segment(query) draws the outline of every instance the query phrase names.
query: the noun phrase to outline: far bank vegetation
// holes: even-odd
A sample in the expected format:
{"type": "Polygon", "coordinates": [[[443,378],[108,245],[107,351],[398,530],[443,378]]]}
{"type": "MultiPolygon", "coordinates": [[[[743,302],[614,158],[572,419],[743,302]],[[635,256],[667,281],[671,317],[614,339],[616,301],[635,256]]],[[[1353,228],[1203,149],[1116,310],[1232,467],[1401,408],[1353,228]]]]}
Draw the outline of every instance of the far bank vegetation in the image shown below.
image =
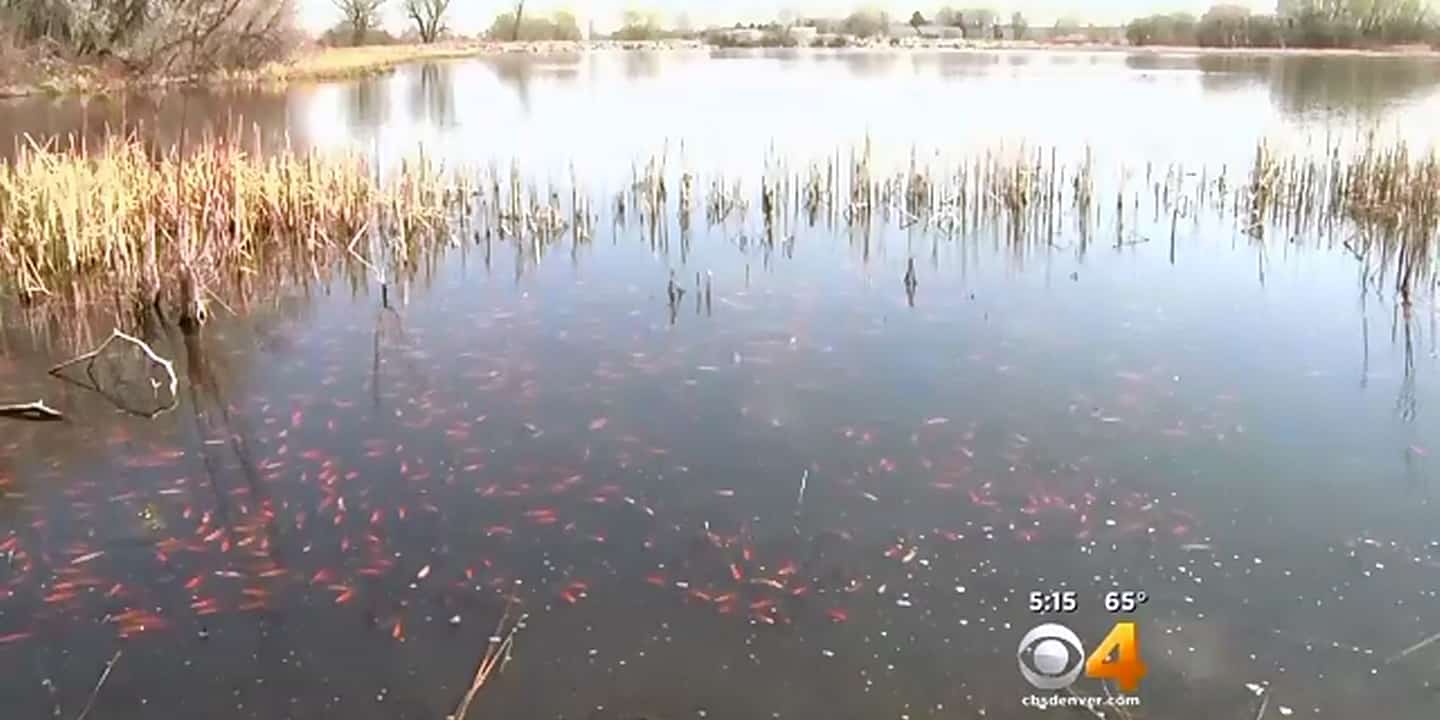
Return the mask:
{"type": "Polygon", "coordinates": [[[1217,4],[1198,18],[1188,13],[1159,14],[1135,19],[1126,28],[1127,40],[1135,46],[1171,45],[1236,48],[1328,48],[1359,49],[1419,45],[1440,46],[1440,15],[1430,0],[1278,0],[1275,13],[1258,13],[1245,6],[1233,4],[1217,4]]]}

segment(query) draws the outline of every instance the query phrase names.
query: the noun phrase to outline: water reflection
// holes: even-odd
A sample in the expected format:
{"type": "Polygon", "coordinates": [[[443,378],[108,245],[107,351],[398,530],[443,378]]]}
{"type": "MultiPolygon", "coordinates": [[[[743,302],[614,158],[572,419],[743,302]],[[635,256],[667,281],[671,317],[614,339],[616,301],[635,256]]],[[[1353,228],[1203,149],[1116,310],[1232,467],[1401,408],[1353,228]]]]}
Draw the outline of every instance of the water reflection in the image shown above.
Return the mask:
{"type": "Polygon", "coordinates": [[[913,63],[916,69],[937,70],[941,77],[983,77],[996,71],[996,66],[1004,63],[1008,66],[1027,66],[1030,61],[1020,54],[976,53],[926,53],[914,56],[913,63]]]}
{"type": "Polygon", "coordinates": [[[580,73],[586,65],[581,55],[570,53],[536,56],[506,55],[482,60],[480,66],[490,71],[499,82],[513,93],[523,114],[527,115],[532,112],[532,93],[537,83],[554,88],[570,88],[580,77],[580,73]]]}
{"type": "Polygon", "coordinates": [[[1376,58],[1364,63],[1347,62],[1342,56],[1289,59],[1270,63],[1268,77],[1271,99],[1283,113],[1298,115],[1324,114],[1339,111],[1343,113],[1374,117],[1400,103],[1433,92],[1440,79],[1440,62],[1430,59],[1376,58]]]}
{"type": "Polygon", "coordinates": [[[623,56],[623,77],[629,80],[642,80],[655,78],[660,74],[665,62],[664,56],[658,53],[642,52],[625,52],[623,56]]]}
{"type": "Polygon", "coordinates": [[[830,56],[824,55],[818,56],[829,61],[837,63],[846,70],[848,75],[858,78],[872,79],[885,76],[899,69],[907,57],[901,53],[879,52],[872,53],[860,52],[845,52],[830,56]]]}
{"type": "Polygon", "coordinates": [[[367,144],[377,139],[381,134],[391,116],[392,105],[390,97],[390,85],[374,81],[358,81],[343,86],[341,90],[344,113],[344,125],[347,135],[367,144]]]}
{"type": "MultiPolygon", "coordinates": [[[[0,100],[0,136],[18,138],[27,134],[38,139],[71,137],[92,147],[99,147],[105,135],[118,131],[132,131],[153,139],[160,146],[175,145],[184,133],[193,138],[208,135],[228,136],[240,131],[247,142],[259,140],[263,147],[277,147],[288,139],[304,147],[308,142],[304,128],[292,115],[293,108],[306,102],[306,91],[299,89],[289,94],[258,90],[225,92],[191,91],[147,91],[89,98],[69,96],[55,98],[39,97],[0,100]]],[[[7,156],[15,149],[8,143],[0,152],[7,156]]]]}
{"type": "Polygon", "coordinates": [[[694,162],[719,165],[773,141],[798,151],[823,148],[867,134],[908,147],[1024,140],[1033,144],[1090,143],[1095,149],[1156,159],[1197,157],[1246,159],[1257,137],[1316,134],[1339,122],[1383,119],[1398,132],[1427,139],[1427,121],[1440,107],[1440,63],[1424,58],[1269,56],[1171,53],[852,51],[777,54],[745,51],[657,53],[641,52],[504,56],[411,66],[377,79],[293,87],[289,91],[173,92],[106,100],[24,98],[0,103],[0,133],[99,135],[108,126],[142,128],[166,143],[186,128],[195,133],[256,123],[263,145],[289,138],[298,147],[356,144],[396,153],[421,140],[442,145],[455,157],[484,160],[520,156],[558,170],[626,171],[634,157],[669,138],[687,140],[694,162]],[[460,127],[483,129],[482,137],[505,137],[505,143],[478,142],[460,127]],[[1067,108],[1065,123],[1055,123],[1055,107],[1067,108]],[[584,116],[588,122],[577,129],[572,118],[584,116]],[[923,102],[928,113],[908,111],[923,102]],[[1195,95],[1192,79],[1206,92],[1195,95]]]}
{"type": "Polygon", "coordinates": [[[410,113],[414,122],[442,129],[449,129],[457,124],[457,111],[455,102],[456,82],[453,76],[453,65],[447,64],[428,63],[419,67],[417,82],[412,84],[410,92],[410,113]]]}
{"type": "Polygon", "coordinates": [[[494,72],[501,83],[513,90],[522,111],[528,114],[531,110],[531,88],[532,80],[535,70],[535,64],[527,58],[511,57],[507,56],[490,61],[488,65],[494,72]]]}
{"type": "Polygon", "coordinates": [[[1189,54],[1156,52],[1128,55],[1124,61],[1127,68],[1147,72],[1175,72],[1198,71],[1203,87],[1216,92],[1233,92],[1260,86],[1267,88],[1270,99],[1280,113],[1296,117],[1322,115],[1376,118],[1395,105],[1433,94],[1440,81],[1440,62],[1430,58],[1360,58],[1339,56],[1269,55],[1202,53],[1189,54]]]}

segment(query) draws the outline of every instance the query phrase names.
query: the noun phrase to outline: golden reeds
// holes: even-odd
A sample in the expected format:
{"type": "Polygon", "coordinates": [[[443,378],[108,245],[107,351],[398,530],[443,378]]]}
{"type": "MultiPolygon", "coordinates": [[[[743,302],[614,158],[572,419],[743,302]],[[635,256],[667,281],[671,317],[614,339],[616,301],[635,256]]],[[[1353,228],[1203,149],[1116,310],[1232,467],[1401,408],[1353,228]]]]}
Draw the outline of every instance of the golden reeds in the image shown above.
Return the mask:
{"type": "MultiPolygon", "coordinates": [[[[517,265],[537,261],[546,248],[567,238],[575,245],[590,241],[597,216],[572,167],[569,188],[537,188],[515,162],[505,171],[456,172],[422,152],[381,173],[363,153],[249,152],[235,139],[208,138],[188,148],[158,152],[133,137],[112,137],[93,153],[27,141],[0,168],[0,280],[24,296],[42,295],[78,277],[100,278],[115,291],[150,300],[164,288],[203,317],[203,297],[219,279],[230,285],[276,263],[317,276],[330,263],[355,261],[382,282],[416,268],[424,253],[470,238],[483,243],[488,264],[493,237],[516,245],[517,265]]],[[[948,238],[996,237],[1019,247],[1060,248],[1057,238],[1074,233],[1081,253],[1103,223],[1113,231],[1117,248],[1168,236],[1172,262],[1183,219],[1197,221],[1202,210],[1233,219],[1237,229],[1262,243],[1267,236],[1330,238],[1383,273],[1393,271],[1397,294],[1405,298],[1433,275],[1440,222],[1440,158],[1397,144],[1381,145],[1372,138],[1360,147],[1283,155],[1261,142],[1248,168],[1166,165],[1104,172],[1090,147],[1067,158],[1055,147],[992,148],[954,161],[924,156],[914,149],[899,168],[882,168],[870,142],[816,161],[795,164],[769,150],[757,182],[716,173],[705,177],[670,159],[668,149],[633,166],[623,190],[615,195],[610,220],[619,228],[635,218],[655,249],[666,249],[672,221],[680,227],[684,253],[698,188],[708,223],[773,246],[777,237],[792,243],[794,222],[843,228],[856,238],[891,220],[909,232],[937,232],[948,238]],[[750,231],[755,208],[764,231],[750,231]]]]}
{"type": "Polygon", "coordinates": [[[253,265],[283,244],[316,250],[346,243],[365,226],[399,239],[438,232],[446,226],[448,209],[461,198],[464,186],[447,178],[425,158],[406,163],[389,181],[377,177],[366,158],[358,154],[326,155],[282,151],[263,157],[245,151],[235,142],[219,139],[200,142],[187,150],[157,154],[134,138],[113,137],[97,152],[79,153],[27,140],[17,148],[13,160],[0,164],[0,259],[21,294],[47,293],[54,282],[87,274],[101,274],[117,285],[138,287],[170,278],[176,268],[198,274],[253,265]]]}
{"type": "Polygon", "coordinates": [[[352,47],[319,47],[284,61],[271,63],[254,70],[218,74],[214,79],[223,82],[253,83],[257,84],[350,79],[385,73],[407,63],[457,59],[497,52],[497,47],[492,44],[472,41],[454,41],[429,44],[372,45],[352,47]]]}

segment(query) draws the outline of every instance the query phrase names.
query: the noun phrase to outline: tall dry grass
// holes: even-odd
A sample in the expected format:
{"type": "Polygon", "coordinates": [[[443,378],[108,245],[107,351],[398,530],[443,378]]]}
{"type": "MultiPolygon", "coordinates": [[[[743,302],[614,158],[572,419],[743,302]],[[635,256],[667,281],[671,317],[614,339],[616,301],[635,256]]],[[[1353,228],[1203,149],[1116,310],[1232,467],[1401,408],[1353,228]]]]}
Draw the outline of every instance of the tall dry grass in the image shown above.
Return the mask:
{"type": "Polygon", "coordinates": [[[221,75],[216,79],[258,83],[332,80],[364,77],[389,71],[403,64],[471,57],[495,51],[495,44],[473,41],[450,41],[430,44],[371,45],[351,47],[318,47],[299,52],[287,60],[269,63],[255,70],[221,75]]]}
{"type": "Polygon", "coordinates": [[[353,242],[364,227],[392,238],[411,238],[446,226],[446,210],[463,196],[462,183],[424,158],[405,164],[395,175],[381,179],[365,156],[357,153],[325,154],[284,150],[263,156],[245,150],[237,140],[213,138],[161,152],[132,137],[111,137],[99,148],[62,148],[25,139],[8,162],[0,163],[0,260],[17,290],[26,295],[43,294],[68,278],[99,274],[116,286],[153,290],[166,285],[177,270],[196,275],[249,267],[281,246],[363,253],[370,247],[353,242]]]}
{"type": "MultiPolygon", "coordinates": [[[[572,170],[570,192],[524,185],[521,170],[455,173],[422,153],[382,176],[363,153],[252,152],[236,137],[215,137],[160,151],[133,137],[111,137],[95,149],[24,141],[0,168],[0,280],[25,296],[39,296],[81,276],[151,300],[164,291],[180,293],[182,308],[224,279],[298,264],[315,274],[332,261],[353,259],[383,281],[436,245],[425,239],[472,237],[489,251],[491,238],[510,241],[537,259],[548,245],[568,235],[578,242],[589,240],[596,217],[572,170]]],[[[1396,290],[1408,301],[1412,288],[1432,286],[1440,227],[1440,156],[1372,141],[1359,147],[1281,156],[1260,143],[1248,168],[1187,167],[1179,163],[1101,173],[1092,151],[1064,158],[1053,148],[1036,147],[982,152],[955,160],[922,161],[916,153],[903,170],[881,171],[868,144],[797,169],[781,157],[768,158],[759,184],[749,187],[738,178],[698,178],[659,155],[635,170],[628,188],[613,199],[613,219],[624,225],[628,214],[639,218],[654,242],[664,242],[675,205],[684,234],[698,187],[709,189],[702,206],[710,224],[743,227],[758,208],[764,243],[790,237],[787,226],[807,220],[855,233],[887,221],[964,242],[1002,228],[1015,247],[1058,248],[1061,235],[1076,232],[1082,250],[1109,227],[1116,248],[1169,236],[1172,262],[1181,220],[1207,213],[1228,217],[1260,244],[1271,238],[1327,238],[1394,277],[1396,290]]]]}

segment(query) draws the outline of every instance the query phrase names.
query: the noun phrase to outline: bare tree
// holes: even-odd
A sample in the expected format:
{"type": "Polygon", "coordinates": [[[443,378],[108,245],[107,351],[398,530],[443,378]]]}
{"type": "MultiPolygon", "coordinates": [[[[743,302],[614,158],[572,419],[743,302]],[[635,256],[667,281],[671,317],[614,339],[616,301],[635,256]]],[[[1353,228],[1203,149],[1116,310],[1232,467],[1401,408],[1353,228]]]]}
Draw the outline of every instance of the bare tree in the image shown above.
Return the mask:
{"type": "Polygon", "coordinates": [[[452,0],[405,0],[405,9],[411,20],[415,23],[419,35],[423,43],[431,43],[438,39],[440,33],[445,30],[444,19],[452,0]]]}
{"type": "Polygon", "coordinates": [[[523,19],[525,0],[516,0],[515,4],[514,21],[514,28],[512,34],[512,41],[518,41],[519,39],[521,26],[523,19]]]}
{"type": "Polygon", "coordinates": [[[45,43],[86,59],[107,59],[134,74],[157,73],[195,74],[219,67],[248,67],[286,55],[298,38],[294,32],[291,0],[0,0],[0,23],[17,34],[19,40],[45,43]]]}
{"type": "Polygon", "coordinates": [[[379,25],[379,12],[385,0],[331,0],[336,8],[341,12],[344,23],[350,28],[352,44],[357,45],[363,44],[369,33],[379,25]]]}

